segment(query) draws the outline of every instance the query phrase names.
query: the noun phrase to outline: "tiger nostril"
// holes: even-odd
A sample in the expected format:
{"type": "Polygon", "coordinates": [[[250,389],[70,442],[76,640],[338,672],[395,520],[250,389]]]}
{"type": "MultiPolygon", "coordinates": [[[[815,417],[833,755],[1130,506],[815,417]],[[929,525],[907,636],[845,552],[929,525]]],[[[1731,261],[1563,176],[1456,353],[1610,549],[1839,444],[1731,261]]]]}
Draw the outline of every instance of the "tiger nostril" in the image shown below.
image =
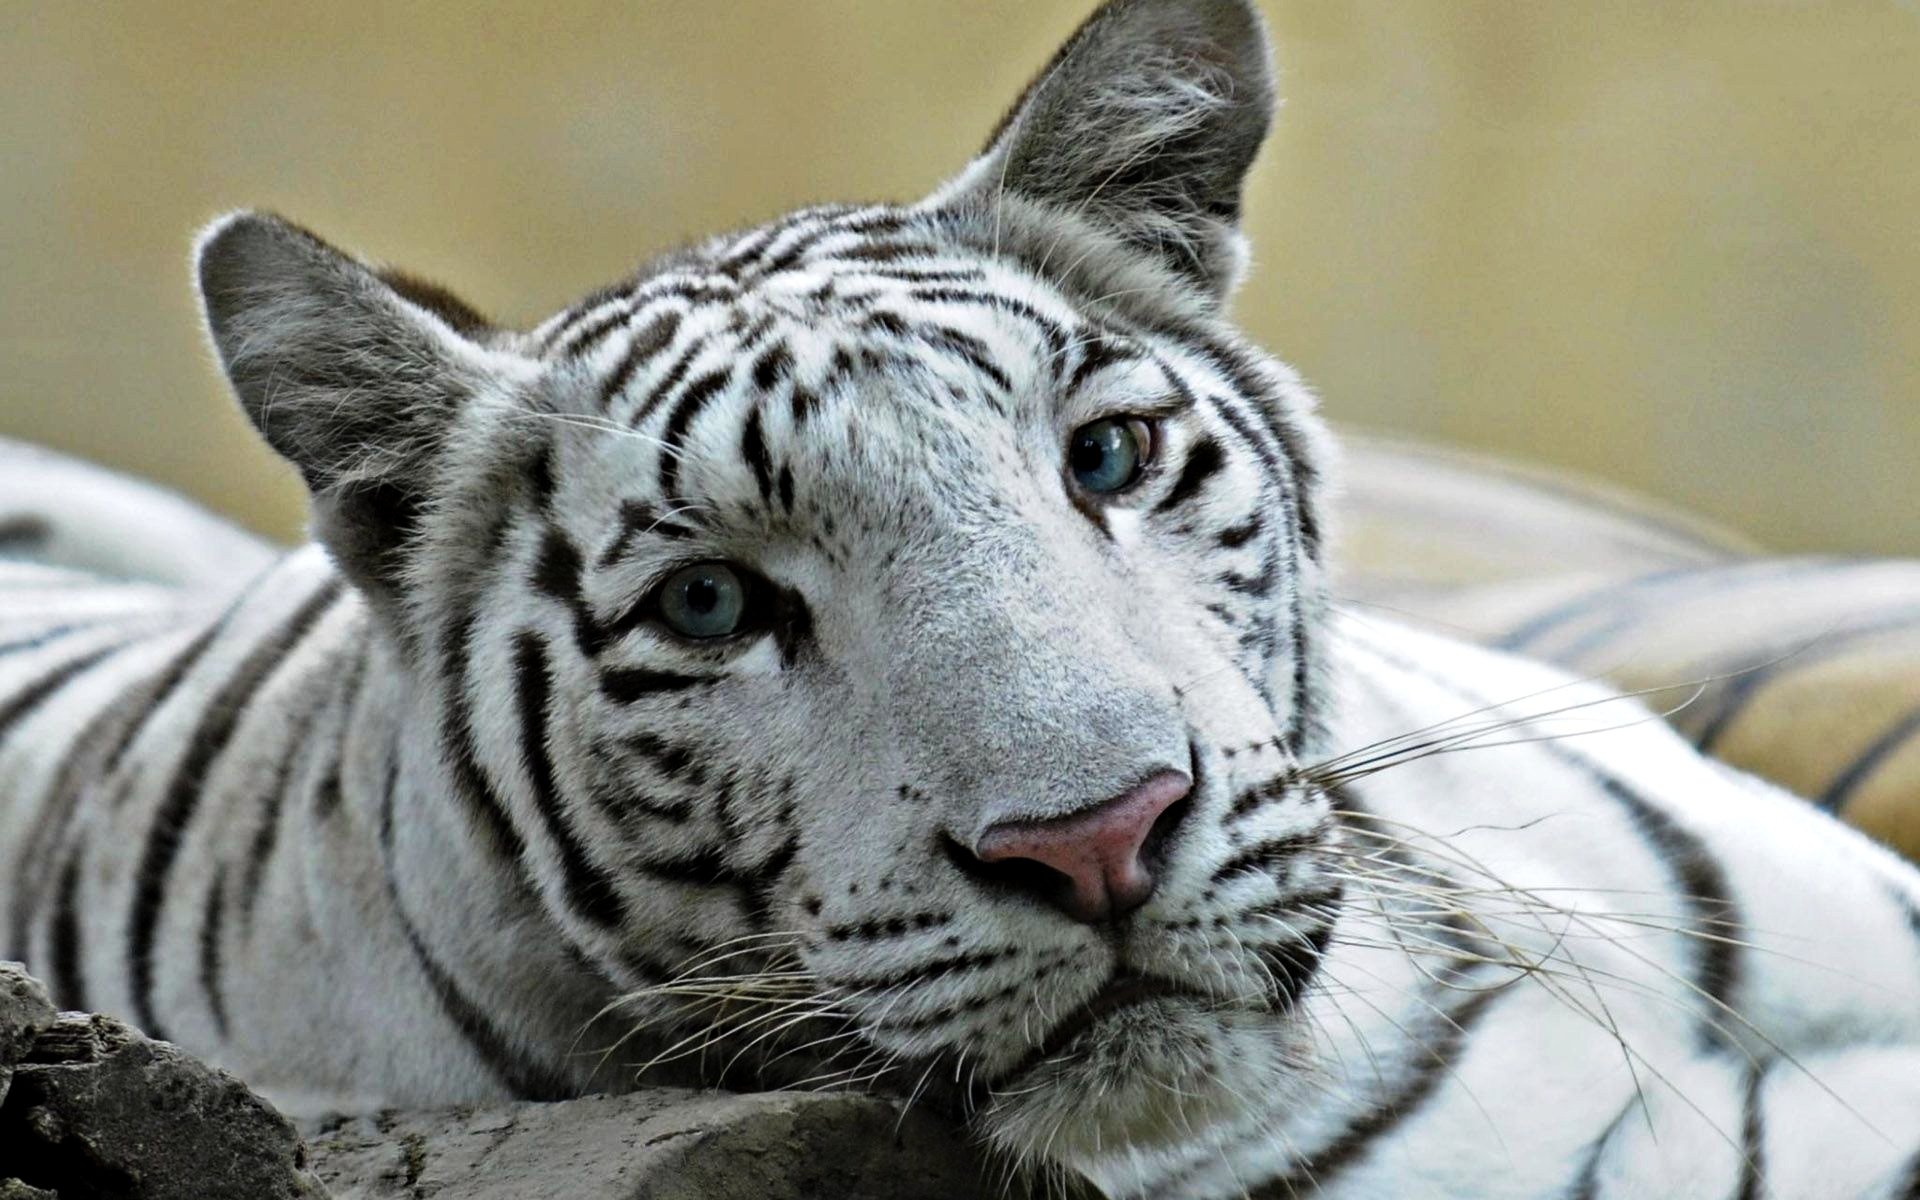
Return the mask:
{"type": "Polygon", "coordinates": [[[1163,770],[1126,792],[1094,806],[1057,818],[1003,822],[988,829],[971,849],[949,838],[948,854],[968,875],[1034,896],[1087,924],[1115,919],[1141,906],[1152,894],[1167,842],[1189,806],[1193,780],[1181,771],[1163,770]]]}

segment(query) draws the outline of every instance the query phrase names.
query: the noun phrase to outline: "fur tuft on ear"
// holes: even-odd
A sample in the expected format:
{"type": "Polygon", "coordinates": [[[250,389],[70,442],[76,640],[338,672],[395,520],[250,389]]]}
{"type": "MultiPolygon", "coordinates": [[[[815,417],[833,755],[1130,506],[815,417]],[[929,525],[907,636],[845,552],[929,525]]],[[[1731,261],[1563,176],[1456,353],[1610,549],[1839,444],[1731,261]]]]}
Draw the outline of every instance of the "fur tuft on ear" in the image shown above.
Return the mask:
{"type": "Polygon", "coordinates": [[[1002,121],[986,149],[948,191],[995,204],[1004,191],[1084,217],[1161,262],[1217,300],[1236,284],[1243,253],[1238,227],[1243,181],[1272,122],[1274,84],[1264,25],[1249,0],[1108,0],[1063,46],[1002,121]]]}
{"type": "Polygon", "coordinates": [[[290,222],[269,214],[241,212],[221,218],[205,229],[195,246],[196,276],[211,341],[244,411],[271,447],[299,470],[314,500],[314,531],[358,584],[377,592],[398,586],[405,547],[431,497],[432,468],[459,413],[500,370],[493,355],[464,336],[481,319],[447,291],[403,277],[402,287],[290,222]]]}

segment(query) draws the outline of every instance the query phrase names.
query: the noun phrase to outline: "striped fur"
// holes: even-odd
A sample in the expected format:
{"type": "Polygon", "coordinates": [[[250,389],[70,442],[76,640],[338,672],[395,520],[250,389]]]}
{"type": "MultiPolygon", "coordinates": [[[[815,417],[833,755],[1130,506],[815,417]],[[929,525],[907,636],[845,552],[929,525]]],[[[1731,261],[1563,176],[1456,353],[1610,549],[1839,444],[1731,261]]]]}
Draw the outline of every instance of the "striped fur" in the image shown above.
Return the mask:
{"type": "MultiPolygon", "coordinates": [[[[810,209],[676,254],[523,333],[494,328],[435,288],[366,267],[274,217],[230,216],[202,238],[198,273],[214,342],[246,412],[312,491],[316,540],[245,583],[106,580],[52,560],[0,567],[0,937],[50,977],[64,1004],[120,1012],[296,1102],[422,1104],[563,1096],[640,1082],[864,1087],[951,1108],[1024,1167],[1087,1175],[1114,1196],[1442,1196],[1889,1195],[1912,1179],[1920,1116],[1920,877],[1825,816],[1698,757],[1629,702],[1522,661],[1339,614],[1326,602],[1322,492],[1328,451],[1304,388],[1219,315],[1236,273],[1239,182],[1266,126],[1271,85],[1257,17],[1236,0],[1114,0],[1040,77],[979,161],[920,205],[810,209]],[[1194,783],[1155,831],[1156,892],[1122,923],[1083,925],[1043,902],[1044,888],[970,854],[987,826],[1076,812],[1169,769],[1194,783]],[[758,577],[751,630],[716,644],[674,639],[648,597],[675,567],[724,558],[758,577]],[[1075,427],[1114,413],[1151,417],[1158,447],[1139,485],[1104,500],[1075,490],[1061,457],[1075,427]],[[1406,736],[1486,742],[1577,730],[1586,736],[1425,755],[1406,736]]],[[[57,528],[57,504],[23,526],[57,528]]]]}

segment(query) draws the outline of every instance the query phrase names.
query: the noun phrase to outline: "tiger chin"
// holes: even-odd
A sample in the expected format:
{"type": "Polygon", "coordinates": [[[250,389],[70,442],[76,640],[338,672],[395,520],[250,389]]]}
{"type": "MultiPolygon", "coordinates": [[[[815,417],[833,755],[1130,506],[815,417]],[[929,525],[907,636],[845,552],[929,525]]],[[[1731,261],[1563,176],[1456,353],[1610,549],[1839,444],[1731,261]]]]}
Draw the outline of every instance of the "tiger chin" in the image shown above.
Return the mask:
{"type": "Polygon", "coordinates": [[[1021,1168],[1087,1177],[1113,1198],[1847,1196],[1906,1196],[1920,1176],[1920,873],[1807,805],[1701,757],[1634,702],[1544,667],[1344,609],[1329,586],[1329,438],[1299,377],[1244,339],[1224,312],[1244,266],[1241,194],[1275,104],[1263,25],[1245,0],[1110,0],[1063,46],[969,165],[917,203],[812,207],[674,252],[526,330],[499,326],[437,286],[367,264],[278,216],[237,212],[201,235],[195,268],[210,341],[244,413],[310,492],[313,543],[285,554],[102,474],[0,446],[0,522],[50,532],[36,561],[0,563],[0,949],[42,972],[65,1007],[109,1011],[228,1067],[267,1093],[420,1107],[551,1099],[646,1085],[860,1089],[948,1107],[1021,1168]]]}

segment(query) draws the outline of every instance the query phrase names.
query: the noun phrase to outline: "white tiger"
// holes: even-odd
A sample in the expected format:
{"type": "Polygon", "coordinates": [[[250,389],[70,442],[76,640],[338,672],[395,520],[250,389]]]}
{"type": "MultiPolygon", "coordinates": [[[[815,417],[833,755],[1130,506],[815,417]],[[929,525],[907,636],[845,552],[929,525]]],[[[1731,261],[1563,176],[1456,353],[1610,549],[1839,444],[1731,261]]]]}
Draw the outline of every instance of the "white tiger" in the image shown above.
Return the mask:
{"type": "Polygon", "coordinates": [[[1023,1167],[1087,1177],[1113,1197],[1887,1197],[1920,1195],[1920,874],[1809,807],[1697,756],[1634,704],[1536,665],[1343,613],[1327,601],[1322,513],[1327,444],[1299,381],[1239,338],[1220,312],[1239,269],[1238,199],[1273,105],[1263,30],[1241,0],[1112,0],[1066,45],[966,171],[918,205],[811,209],[674,254],[525,333],[496,328],[438,289],[366,267],[274,216],[235,214],[202,236],[197,271],[213,343],[249,416],[310,487],[316,544],[271,562],[245,538],[74,474],[93,506],[1,453],[0,540],[20,561],[0,569],[0,945],[47,975],[65,1004],[120,1013],[284,1096],[411,1105],[561,1096],[646,1082],[871,1088],[952,1110],[1023,1167]],[[228,539],[211,558],[141,581],[75,571],[69,547],[117,544],[85,527],[99,510],[142,513],[122,547],[228,539]]]}

